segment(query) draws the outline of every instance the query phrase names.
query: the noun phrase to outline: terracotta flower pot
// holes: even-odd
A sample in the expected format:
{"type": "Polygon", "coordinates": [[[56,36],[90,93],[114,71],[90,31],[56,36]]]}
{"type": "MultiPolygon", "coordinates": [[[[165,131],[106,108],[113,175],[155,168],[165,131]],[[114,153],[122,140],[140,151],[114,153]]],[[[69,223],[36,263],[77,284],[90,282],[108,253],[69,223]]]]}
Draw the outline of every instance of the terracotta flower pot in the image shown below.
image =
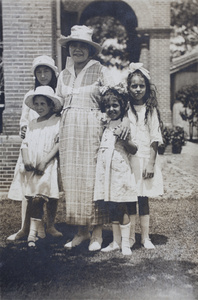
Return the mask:
{"type": "Polygon", "coordinates": [[[182,150],[182,145],[180,144],[173,144],[172,147],[172,153],[175,154],[180,154],[182,150]]]}

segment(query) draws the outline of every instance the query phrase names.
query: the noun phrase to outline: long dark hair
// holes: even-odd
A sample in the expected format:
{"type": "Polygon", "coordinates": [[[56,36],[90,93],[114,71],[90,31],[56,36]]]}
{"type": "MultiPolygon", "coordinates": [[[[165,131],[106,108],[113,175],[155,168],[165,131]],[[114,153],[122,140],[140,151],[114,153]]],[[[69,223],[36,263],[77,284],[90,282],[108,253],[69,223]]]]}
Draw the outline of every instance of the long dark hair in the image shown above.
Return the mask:
{"type": "Polygon", "coordinates": [[[158,107],[157,94],[157,90],[155,85],[150,83],[150,82],[146,76],[139,70],[137,70],[134,72],[129,74],[127,78],[127,85],[129,102],[133,113],[135,114],[136,118],[136,120],[138,120],[138,116],[133,103],[133,98],[130,94],[129,91],[129,87],[131,83],[132,78],[134,75],[138,75],[142,77],[145,81],[146,88],[146,92],[143,98],[143,100],[146,106],[145,119],[145,124],[147,124],[149,113],[151,116],[155,108],[156,109],[158,118],[161,127],[162,122],[159,109],[158,107]]]}
{"type": "MultiPolygon", "coordinates": [[[[51,69],[52,73],[52,78],[48,85],[49,86],[54,90],[54,93],[57,86],[57,77],[54,70],[48,66],[47,67],[51,69]]],[[[40,65],[34,70],[35,82],[35,88],[34,86],[35,90],[38,86],[42,86],[41,85],[36,76],[36,69],[41,66],[42,66],[44,65],[40,65]]]]}

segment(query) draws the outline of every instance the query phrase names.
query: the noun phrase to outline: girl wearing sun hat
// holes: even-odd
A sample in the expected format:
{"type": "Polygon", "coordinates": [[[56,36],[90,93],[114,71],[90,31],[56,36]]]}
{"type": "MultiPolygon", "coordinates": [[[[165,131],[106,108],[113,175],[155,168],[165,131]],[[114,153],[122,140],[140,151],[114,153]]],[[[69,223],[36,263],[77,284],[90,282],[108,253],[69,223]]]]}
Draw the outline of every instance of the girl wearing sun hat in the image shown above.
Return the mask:
{"type": "Polygon", "coordinates": [[[63,110],[61,118],[60,131],[60,148],[59,152],[60,158],[60,169],[66,204],[66,223],[74,225],[78,225],[78,232],[71,242],[65,243],[65,248],[71,248],[79,245],[85,240],[90,239],[89,227],[93,225],[93,231],[89,247],[90,251],[100,250],[102,241],[102,225],[107,219],[105,215],[95,207],[93,199],[96,163],[96,158],[99,147],[102,132],[101,119],[101,113],[99,107],[100,97],[99,86],[106,85],[113,85],[112,76],[108,75],[107,68],[103,66],[96,60],[92,58],[102,50],[101,46],[93,41],[92,36],[94,30],[86,26],[75,25],[71,29],[71,35],[67,36],[61,36],[59,41],[69,56],[66,61],[66,67],[59,75],[57,87],[57,93],[63,100],[63,110]]]}
{"type": "MultiPolygon", "coordinates": [[[[31,71],[35,79],[34,88],[35,89],[40,86],[49,86],[55,91],[57,84],[58,70],[53,59],[49,56],[45,55],[40,55],[33,60],[31,71]]],[[[8,194],[8,198],[14,200],[18,201],[22,201],[22,224],[21,229],[16,233],[9,236],[8,239],[10,241],[17,240],[26,237],[29,231],[29,223],[30,217],[28,217],[27,205],[27,201],[24,197],[23,193],[18,190],[17,178],[20,183],[21,181],[20,165],[22,158],[20,153],[15,170],[14,179],[13,184],[12,184],[8,194]]],[[[34,110],[27,106],[23,100],[21,119],[20,117],[20,135],[23,140],[25,138],[26,132],[30,122],[34,119],[39,117],[38,113],[34,110]]],[[[47,204],[47,216],[48,224],[52,224],[48,229],[52,236],[61,236],[63,235],[54,228],[52,220],[51,223],[49,221],[55,218],[55,214],[57,207],[57,203],[54,202],[54,206],[50,203],[47,204]]],[[[32,89],[30,93],[33,91],[32,89]]]]}
{"type": "Polygon", "coordinates": [[[28,92],[25,96],[25,104],[38,113],[39,117],[30,122],[26,136],[21,145],[22,161],[20,166],[21,182],[18,181],[18,178],[14,178],[13,183],[13,187],[15,186],[16,180],[23,193],[28,201],[28,211],[30,215],[30,230],[28,240],[30,242],[30,246],[35,246],[36,238],[44,238],[45,234],[42,221],[43,209],[43,205],[45,201],[48,203],[57,201],[59,197],[58,178],[57,167],[57,154],[59,147],[58,139],[60,116],[56,114],[62,110],[62,104],[60,98],[57,96],[52,88],[48,86],[41,86],[28,92]]]}
{"type": "MultiPolygon", "coordinates": [[[[19,156],[15,169],[14,178],[8,193],[8,198],[13,200],[22,201],[22,224],[21,228],[18,232],[11,235],[7,238],[8,241],[12,241],[21,239],[27,237],[29,232],[30,220],[30,208],[25,197],[25,191],[23,187],[24,175],[21,171],[22,160],[21,150],[19,156]]],[[[49,86],[45,86],[41,85],[34,90],[30,90],[25,96],[24,103],[24,107],[26,112],[29,117],[28,124],[28,128],[32,121],[38,120],[39,114],[37,110],[35,110],[33,102],[33,95],[40,93],[45,93],[45,97],[53,99],[53,112],[60,111],[60,102],[54,92],[54,89],[49,86]]],[[[55,198],[52,200],[47,202],[47,232],[50,236],[55,237],[61,237],[62,233],[57,230],[54,226],[55,219],[58,203],[57,199],[55,198]]],[[[34,60],[32,71],[36,73],[36,69],[45,64],[53,68],[54,72],[57,71],[53,61],[50,57],[44,56],[40,56],[34,60]]],[[[46,131],[50,130],[47,126],[46,131]]],[[[43,233],[40,234],[43,235],[43,233]]]]}
{"type": "MultiPolygon", "coordinates": [[[[57,84],[58,70],[53,59],[50,57],[46,55],[42,55],[37,57],[33,60],[31,71],[34,76],[35,80],[34,89],[39,86],[42,86],[47,85],[53,88],[55,92],[57,84]]],[[[20,119],[20,134],[21,138],[25,138],[25,134],[29,123],[34,118],[38,117],[38,114],[33,110],[32,110],[23,102],[21,118],[20,119]]]]}

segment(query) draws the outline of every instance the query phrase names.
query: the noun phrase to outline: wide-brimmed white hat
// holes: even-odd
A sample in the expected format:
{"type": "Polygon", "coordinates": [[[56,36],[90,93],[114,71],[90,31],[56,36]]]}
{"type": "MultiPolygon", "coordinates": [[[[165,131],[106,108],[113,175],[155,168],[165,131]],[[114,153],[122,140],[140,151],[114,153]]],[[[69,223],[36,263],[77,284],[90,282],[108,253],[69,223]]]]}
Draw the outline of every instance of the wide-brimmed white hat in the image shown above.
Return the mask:
{"type": "Polygon", "coordinates": [[[35,110],[33,102],[33,98],[38,95],[46,96],[47,97],[52,100],[53,104],[54,102],[54,107],[53,111],[56,112],[60,112],[62,108],[62,102],[60,97],[58,97],[52,88],[48,86],[39,86],[34,90],[30,90],[30,91],[26,93],[24,100],[26,105],[32,109],[35,110]]]}
{"type": "Polygon", "coordinates": [[[70,35],[66,37],[62,35],[61,36],[59,40],[59,43],[64,47],[66,46],[68,42],[73,41],[80,41],[88,44],[95,48],[97,54],[98,53],[102,50],[102,48],[99,44],[92,41],[93,29],[90,28],[84,25],[80,26],[81,25],[76,25],[71,28],[71,35],[70,35]]]}
{"type": "Polygon", "coordinates": [[[33,61],[32,68],[32,72],[34,75],[35,70],[37,67],[42,65],[50,67],[53,71],[54,70],[56,76],[58,76],[58,70],[56,66],[55,65],[55,61],[50,57],[46,55],[44,55],[36,57],[33,61]]]}

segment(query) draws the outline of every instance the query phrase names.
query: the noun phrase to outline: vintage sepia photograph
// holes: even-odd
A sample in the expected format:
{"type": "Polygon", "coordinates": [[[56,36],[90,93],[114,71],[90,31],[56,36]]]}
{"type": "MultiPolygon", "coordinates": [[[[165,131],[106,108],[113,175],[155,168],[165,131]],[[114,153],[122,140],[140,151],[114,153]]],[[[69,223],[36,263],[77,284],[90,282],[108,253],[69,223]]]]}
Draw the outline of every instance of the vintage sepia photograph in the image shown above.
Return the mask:
{"type": "Polygon", "coordinates": [[[198,300],[198,72],[198,0],[0,0],[0,250],[0,299],[7,300],[198,300]]]}

